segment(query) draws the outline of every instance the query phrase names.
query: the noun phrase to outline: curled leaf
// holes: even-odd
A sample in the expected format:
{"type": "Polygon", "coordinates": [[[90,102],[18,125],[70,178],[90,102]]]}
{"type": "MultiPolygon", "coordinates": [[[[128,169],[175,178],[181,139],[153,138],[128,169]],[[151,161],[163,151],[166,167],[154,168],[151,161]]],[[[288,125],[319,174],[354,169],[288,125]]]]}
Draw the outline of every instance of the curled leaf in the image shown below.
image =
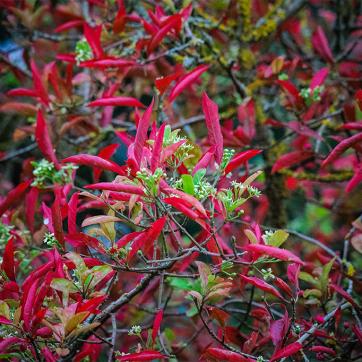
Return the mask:
{"type": "Polygon", "coordinates": [[[184,89],[196,81],[201,74],[205,72],[209,67],[210,66],[204,65],[200,65],[194,69],[190,72],[184,75],[181,79],[174,87],[171,91],[169,97],[169,101],[172,102],[179,94],[183,92],[184,89]]]}

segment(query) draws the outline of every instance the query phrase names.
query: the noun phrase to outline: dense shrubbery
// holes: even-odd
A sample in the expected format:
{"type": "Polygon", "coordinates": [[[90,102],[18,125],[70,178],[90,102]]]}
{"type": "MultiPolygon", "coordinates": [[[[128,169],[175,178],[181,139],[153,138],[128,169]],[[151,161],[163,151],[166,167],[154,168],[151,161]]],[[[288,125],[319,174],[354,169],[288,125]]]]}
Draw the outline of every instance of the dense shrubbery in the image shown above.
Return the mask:
{"type": "Polygon", "coordinates": [[[1,160],[0,243],[2,258],[0,273],[0,358],[12,361],[235,361],[356,361],[362,358],[361,290],[362,242],[362,170],[361,3],[354,0],[227,0],[213,1],[33,0],[2,0],[2,34],[0,67],[1,85],[1,160]]]}

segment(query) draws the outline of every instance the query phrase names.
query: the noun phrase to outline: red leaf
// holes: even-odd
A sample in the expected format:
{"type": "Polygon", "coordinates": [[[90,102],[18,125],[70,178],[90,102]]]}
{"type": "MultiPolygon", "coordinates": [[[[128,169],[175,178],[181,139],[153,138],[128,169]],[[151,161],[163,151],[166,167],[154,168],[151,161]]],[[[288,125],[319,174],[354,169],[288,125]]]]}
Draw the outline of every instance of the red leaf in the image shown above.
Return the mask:
{"type": "Polygon", "coordinates": [[[1,268],[6,274],[10,280],[15,281],[15,272],[14,251],[14,242],[13,237],[10,237],[4,249],[3,258],[2,265],[1,263],[1,268]]]}
{"type": "Polygon", "coordinates": [[[277,289],[276,289],[272,286],[268,284],[264,281],[256,277],[249,277],[242,275],[239,276],[246,282],[249,283],[262,290],[275,296],[280,299],[284,300],[284,299],[277,289]]]}
{"type": "Polygon", "coordinates": [[[16,88],[11,90],[10,90],[6,93],[8,97],[9,96],[22,96],[33,97],[37,97],[38,93],[33,89],[21,88],[16,88]]]}
{"type": "Polygon", "coordinates": [[[36,92],[38,96],[45,106],[48,106],[49,102],[49,97],[47,91],[44,86],[40,73],[33,59],[31,59],[30,64],[31,69],[33,78],[34,89],[36,92]]]}
{"type": "Polygon", "coordinates": [[[222,160],[223,154],[223,138],[220,125],[220,122],[217,104],[210,99],[205,92],[202,97],[202,104],[203,112],[205,116],[206,125],[208,129],[208,133],[210,144],[215,147],[215,159],[218,164],[220,164],[222,160]]]}
{"type": "Polygon", "coordinates": [[[65,240],[70,244],[74,246],[74,247],[85,246],[95,249],[101,253],[104,254],[105,251],[104,248],[98,239],[89,235],[82,233],[77,233],[73,234],[68,234],[65,236],[65,240]]]}
{"type": "Polygon", "coordinates": [[[272,169],[272,173],[274,173],[282,169],[292,166],[296,165],[312,157],[314,154],[312,150],[305,150],[303,151],[297,151],[289,153],[286,154],[280,157],[274,164],[272,169]]]}
{"type": "Polygon", "coordinates": [[[210,147],[208,151],[201,157],[193,169],[192,174],[193,176],[198,170],[202,169],[206,169],[210,163],[211,160],[215,152],[215,147],[210,147]]]}
{"type": "MultiPolygon", "coordinates": [[[[61,209],[60,196],[60,192],[56,192],[55,194],[56,194],[54,202],[51,208],[52,216],[52,220],[53,224],[54,232],[56,238],[63,247],[64,245],[64,240],[63,225],[63,221],[61,209]]],[[[61,190],[56,190],[59,191],[61,190]]]]}
{"type": "Polygon", "coordinates": [[[356,92],[355,97],[355,98],[357,102],[359,108],[362,112],[362,89],[360,89],[356,92]]]}
{"type": "Polygon", "coordinates": [[[339,129],[356,130],[362,130],[362,122],[347,122],[340,126],[339,129]]]}
{"type": "Polygon", "coordinates": [[[362,132],[341,141],[335,148],[334,148],[328,156],[322,163],[322,167],[324,167],[329,164],[336,160],[341,155],[349,148],[362,141],[362,132]]]}
{"type": "Polygon", "coordinates": [[[2,216],[11,206],[16,204],[23,196],[25,192],[30,185],[32,181],[33,180],[28,180],[23,182],[18,185],[8,193],[6,198],[0,203],[0,216],[2,216]]]}
{"type": "Polygon", "coordinates": [[[181,79],[174,87],[171,91],[169,97],[169,101],[171,102],[187,87],[198,79],[200,75],[206,71],[209,67],[208,65],[200,65],[182,77],[181,79]]]}
{"type": "Polygon", "coordinates": [[[37,113],[37,108],[33,105],[28,103],[12,102],[8,102],[0,106],[0,111],[6,113],[16,113],[27,116],[33,116],[37,113]]]}
{"type": "Polygon", "coordinates": [[[27,226],[32,233],[34,233],[34,221],[36,208],[37,204],[37,200],[39,192],[39,191],[36,187],[32,187],[28,193],[26,194],[25,201],[25,210],[27,226]]]}
{"type": "Polygon", "coordinates": [[[115,183],[107,182],[100,182],[102,183],[98,183],[90,185],[85,186],[85,188],[95,190],[93,189],[102,190],[106,190],[113,191],[122,192],[140,195],[144,195],[144,189],[140,186],[128,184],[115,183]]]}
{"type": "MultiPolygon", "coordinates": [[[[119,144],[111,144],[107,146],[103,148],[102,148],[98,154],[98,157],[100,157],[107,160],[111,160],[110,159],[119,147],[119,144]]],[[[103,170],[95,168],[93,172],[93,176],[95,181],[99,181],[98,180],[103,170]]]]}
{"type": "Polygon", "coordinates": [[[279,360],[279,359],[288,357],[295,354],[296,353],[303,348],[302,344],[298,342],[293,342],[295,343],[290,344],[284,348],[275,353],[270,360],[270,362],[273,362],[279,360]]]}
{"type": "Polygon", "coordinates": [[[346,188],[346,192],[350,192],[358,186],[362,181],[362,165],[360,165],[358,169],[354,171],[354,174],[350,181],[348,183],[346,188]]]}
{"type": "Polygon", "coordinates": [[[299,91],[298,90],[292,82],[287,80],[277,80],[277,82],[283,89],[287,94],[292,105],[295,106],[299,106],[303,104],[304,103],[303,99],[300,95],[299,91]]]}
{"type": "Polygon", "coordinates": [[[166,221],[166,217],[162,217],[157,220],[145,231],[141,233],[133,240],[132,244],[132,248],[128,255],[128,261],[137,253],[137,251],[141,249],[147,254],[149,250],[153,247],[155,240],[157,240],[163,229],[166,221]]]}
{"type": "Polygon", "coordinates": [[[35,138],[39,148],[42,153],[47,160],[53,163],[58,170],[59,168],[59,164],[54,151],[51,141],[46,121],[43,114],[41,110],[39,110],[37,115],[37,119],[35,133],[35,138]]]}
{"type": "Polygon", "coordinates": [[[238,362],[247,362],[250,360],[249,359],[235,352],[234,352],[227,350],[222,349],[220,348],[210,347],[202,354],[219,361],[238,362]]]}
{"type": "Polygon", "coordinates": [[[86,23],[84,23],[84,35],[87,41],[92,49],[93,54],[95,58],[102,58],[104,53],[101,44],[101,39],[102,25],[100,25],[93,27],[90,26],[86,23]]]}
{"type": "Polygon", "coordinates": [[[88,105],[89,107],[106,106],[114,106],[133,107],[144,107],[144,105],[139,101],[135,98],[131,97],[124,97],[120,96],[122,97],[111,97],[101,98],[89,103],[88,105]]]}
{"type": "Polygon", "coordinates": [[[207,217],[207,214],[205,209],[201,202],[193,196],[186,193],[180,190],[171,188],[169,189],[165,189],[166,192],[166,190],[172,194],[176,195],[180,198],[188,203],[189,203],[190,207],[193,207],[199,212],[200,216],[207,217]]]}
{"type": "Polygon", "coordinates": [[[143,352],[137,353],[128,354],[121,356],[116,356],[117,361],[130,362],[147,361],[151,361],[157,359],[163,359],[167,357],[157,351],[149,350],[144,350],[143,352]]]}
{"type": "Polygon", "coordinates": [[[102,296],[95,297],[87,301],[77,308],[77,313],[84,312],[82,311],[87,311],[93,314],[96,313],[100,312],[98,310],[97,312],[97,307],[103,303],[107,297],[106,295],[100,295],[102,296]]]}
{"type": "Polygon", "coordinates": [[[124,174],[124,171],[120,166],[113,162],[108,160],[103,159],[97,156],[85,154],[80,154],[72,156],[66,158],[61,161],[64,163],[71,163],[88,166],[93,167],[97,167],[106,170],[112,171],[119,174],[124,174]]]}
{"type": "Polygon", "coordinates": [[[331,284],[331,289],[335,291],[339,294],[346,300],[355,308],[358,310],[360,309],[359,305],[358,304],[351,296],[351,295],[342,288],[335,284],[331,284]]]}
{"type": "Polygon", "coordinates": [[[164,122],[159,129],[156,137],[152,152],[151,163],[151,171],[154,172],[157,168],[159,166],[163,143],[164,133],[166,124],[164,122]]]}
{"type": "Polygon", "coordinates": [[[262,152],[261,150],[247,150],[236,155],[231,159],[225,168],[224,173],[225,175],[231,172],[242,164],[244,164],[250,159],[254,157],[262,152]]]}
{"type": "Polygon", "coordinates": [[[165,36],[173,29],[175,29],[180,28],[182,20],[181,19],[180,15],[176,14],[176,15],[171,16],[169,20],[165,23],[165,25],[156,32],[151,39],[151,40],[148,45],[147,49],[147,53],[149,54],[153,52],[162,41],[165,36]]]}
{"type": "Polygon", "coordinates": [[[119,33],[123,31],[125,26],[126,20],[126,9],[123,0],[119,0],[118,3],[119,9],[115,17],[113,24],[113,32],[115,33],[119,33]]]}
{"type": "Polygon", "coordinates": [[[57,33],[69,30],[74,28],[83,26],[84,22],[83,20],[72,20],[67,22],[66,22],[62,24],[54,29],[54,32],[57,33]]]}
{"type": "Polygon", "coordinates": [[[6,325],[10,325],[14,323],[12,321],[8,319],[3,316],[0,316],[0,326],[1,324],[6,325]]]}
{"type": "Polygon", "coordinates": [[[329,69],[325,67],[325,68],[320,69],[313,77],[310,84],[310,89],[312,90],[317,87],[322,85],[328,75],[329,71],[329,69]]]}
{"type": "Polygon", "coordinates": [[[122,68],[136,65],[137,63],[134,61],[126,59],[118,58],[104,58],[100,59],[95,59],[84,61],[82,61],[79,65],[80,67],[87,68],[98,68],[102,69],[109,68],[122,68]]]}
{"type": "Polygon", "coordinates": [[[310,351],[318,353],[326,353],[334,356],[336,353],[332,348],[324,346],[311,346],[313,347],[309,348],[310,351]]]}
{"type": "Polygon", "coordinates": [[[321,26],[318,26],[312,37],[312,44],[317,53],[325,60],[328,62],[333,63],[334,61],[332,53],[326,36],[321,26]]]}
{"type": "Polygon", "coordinates": [[[71,196],[71,197],[68,203],[68,233],[73,234],[77,232],[76,218],[77,214],[78,196],[78,191],[71,196]]]}
{"type": "Polygon", "coordinates": [[[162,199],[165,203],[170,205],[181,212],[188,217],[194,220],[196,220],[199,216],[199,214],[191,209],[190,210],[190,205],[186,203],[186,205],[183,199],[176,197],[171,197],[167,198],[162,199]]]}
{"type": "Polygon", "coordinates": [[[273,257],[281,260],[288,261],[296,263],[303,265],[304,263],[301,259],[289,251],[287,250],[271,246],[259,244],[249,244],[244,247],[245,251],[253,252],[259,254],[265,254],[271,257],[273,257]]]}
{"type": "Polygon", "coordinates": [[[154,320],[152,334],[152,340],[154,344],[160,328],[163,317],[163,311],[161,308],[157,313],[154,320]]]}
{"type": "Polygon", "coordinates": [[[180,70],[174,73],[167,76],[156,78],[155,83],[156,88],[157,88],[161,95],[164,93],[173,80],[177,79],[182,73],[182,71],[180,70]]]}
{"type": "Polygon", "coordinates": [[[289,324],[288,312],[285,309],[285,313],[282,319],[276,320],[271,321],[270,330],[270,332],[271,338],[276,349],[276,350],[279,349],[288,330],[289,324]]]}
{"type": "Polygon", "coordinates": [[[36,279],[30,287],[27,293],[24,293],[22,299],[21,306],[22,304],[22,318],[24,322],[24,328],[26,332],[30,331],[33,314],[33,308],[36,296],[36,293],[39,282],[39,279],[36,279]]]}
{"type": "Polygon", "coordinates": [[[154,99],[152,99],[152,102],[143,114],[138,124],[137,131],[134,143],[134,154],[136,162],[139,164],[141,163],[142,155],[143,151],[143,147],[147,138],[147,132],[150,125],[150,121],[152,113],[153,103],[154,105],[154,99]]]}

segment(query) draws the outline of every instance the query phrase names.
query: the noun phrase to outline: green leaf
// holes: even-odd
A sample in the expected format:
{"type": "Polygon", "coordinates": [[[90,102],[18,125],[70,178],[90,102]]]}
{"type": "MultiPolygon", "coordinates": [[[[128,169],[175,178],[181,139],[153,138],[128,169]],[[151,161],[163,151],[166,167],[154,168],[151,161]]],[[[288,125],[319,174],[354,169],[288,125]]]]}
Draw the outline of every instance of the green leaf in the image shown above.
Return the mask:
{"type": "Polygon", "coordinates": [[[193,181],[194,185],[199,185],[200,183],[200,182],[205,175],[206,173],[206,169],[199,169],[194,175],[193,177],[193,181]]]}
{"type": "Polygon", "coordinates": [[[329,275],[334,263],[335,259],[336,258],[332,258],[327,264],[323,266],[322,272],[320,280],[321,289],[323,296],[326,296],[328,288],[329,279],[329,275]]]}
{"type": "Polygon", "coordinates": [[[194,182],[192,176],[188,174],[185,174],[181,175],[181,176],[183,184],[183,191],[188,194],[193,195],[194,195],[195,191],[194,186],[194,182]]]}
{"type": "Polygon", "coordinates": [[[269,245],[276,246],[274,247],[279,247],[286,241],[289,236],[289,234],[283,230],[276,230],[273,234],[269,239],[269,245]]]}
{"type": "Polygon", "coordinates": [[[319,288],[320,288],[320,284],[319,280],[315,279],[312,275],[306,272],[300,272],[299,277],[299,279],[309,283],[319,288]]]}
{"type": "Polygon", "coordinates": [[[107,265],[103,265],[99,266],[96,266],[91,269],[91,274],[93,277],[90,286],[93,288],[102,280],[113,270],[112,267],[111,267],[107,265]]]}
{"type": "Polygon", "coordinates": [[[60,291],[64,293],[75,293],[79,291],[72,281],[62,278],[54,278],[51,283],[50,286],[54,289],[58,291],[60,291]]]}
{"type": "Polygon", "coordinates": [[[171,277],[173,278],[168,278],[168,281],[170,285],[176,289],[184,290],[186,291],[190,291],[194,289],[193,286],[187,278],[180,278],[174,277],[176,278],[171,277]]]}
{"type": "Polygon", "coordinates": [[[205,296],[206,291],[208,290],[209,276],[211,273],[209,266],[202,262],[198,261],[194,262],[197,264],[198,270],[200,276],[201,284],[202,291],[205,296]]]}

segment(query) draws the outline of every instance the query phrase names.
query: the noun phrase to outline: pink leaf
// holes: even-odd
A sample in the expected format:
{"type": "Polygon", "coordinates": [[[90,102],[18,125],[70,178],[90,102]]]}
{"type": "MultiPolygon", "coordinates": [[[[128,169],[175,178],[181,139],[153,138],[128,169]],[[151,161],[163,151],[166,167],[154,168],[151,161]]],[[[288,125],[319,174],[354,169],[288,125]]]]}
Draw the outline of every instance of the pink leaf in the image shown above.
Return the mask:
{"type": "Polygon", "coordinates": [[[71,197],[68,204],[68,233],[70,233],[72,234],[77,232],[76,218],[77,214],[78,196],[78,191],[71,196],[71,197]]]}
{"type": "Polygon", "coordinates": [[[151,40],[147,48],[147,53],[149,54],[153,52],[162,41],[165,36],[173,29],[175,29],[180,28],[182,21],[180,15],[176,14],[176,15],[171,16],[169,20],[167,20],[166,24],[155,33],[151,39],[151,40]]]}
{"type": "Polygon", "coordinates": [[[8,102],[0,106],[0,112],[9,113],[16,113],[27,116],[33,116],[37,113],[37,108],[33,105],[28,103],[12,102],[8,102]]]}
{"type": "Polygon", "coordinates": [[[332,348],[324,346],[311,346],[313,347],[309,348],[310,351],[318,353],[326,353],[335,356],[336,354],[336,353],[332,348]]]}
{"type": "Polygon", "coordinates": [[[225,175],[231,172],[235,169],[239,167],[240,165],[244,164],[250,159],[254,157],[262,152],[261,150],[247,150],[236,155],[231,159],[225,168],[224,173],[225,175]]]}
{"type": "Polygon", "coordinates": [[[98,68],[102,69],[111,68],[121,68],[128,67],[136,65],[136,62],[135,62],[131,60],[119,58],[103,58],[101,59],[95,59],[84,61],[82,61],[79,65],[80,67],[87,68],[98,68]]]}
{"type": "Polygon", "coordinates": [[[163,359],[167,357],[157,351],[149,350],[144,350],[143,352],[137,353],[127,354],[122,356],[118,356],[116,357],[117,361],[128,362],[148,361],[152,361],[156,359],[163,359]]]}
{"type": "Polygon", "coordinates": [[[166,125],[167,124],[163,123],[157,133],[157,134],[153,148],[152,152],[151,163],[151,171],[154,172],[157,168],[159,166],[163,143],[164,133],[166,125]]]}
{"type": "Polygon", "coordinates": [[[64,163],[71,163],[88,166],[100,168],[106,170],[112,171],[119,174],[123,175],[124,171],[120,166],[113,162],[100,158],[101,157],[85,154],[80,154],[72,156],[66,158],[61,161],[64,163]]]}
{"type": "Polygon", "coordinates": [[[33,315],[33,308],[36,296],[36,293],[39,282],[39,279],[36,279],[30,287],[27,293],[24,293],[23,296],[21,304],[22,306],[22,318],[24,322],[24,327],[25,331],[29,332],[31,328],[31,323],[33,315]]]}
{"type": "Polygon", "coordinates": [[[325,159],[322,164],[322,168],[339,158],[339,156],[343,154],[347,149],[362,141],[362,132],[361,132],[341,141],[331,152],[326,159],[325,159]]]}
{"type": "Polygon", "coordinates": [[[326,61],[332,63],[334,62],[333,56],[326,36],[321,26],[318,26],[312,37],[312,44],[317,53],[326,61]]]}
{"type": "Polygon", "coordinates": [[[122,192],[140,195],[144,195],[144,189],[140,186],[128,184],[117,183],[105,182],[100,182],[102,183],[98,183],[90,185],[85,186],[85,188],[93,190],[95,189],[100,190],[107,190],[111,191],[122,192]]]}
{"type": "Polygon", "coordinates": [[[15,281],[15,272],[14,251],[14,242],[13,237],[9,237],[11,238],[8,240],[4,249],[3,258],[1,266],[1,268],[6,274],[10,280],[15,281]]]}
{"type": "Polygon", "coordinates": [[[11,97],[14,96],[20,96],[33,97],[37,97],[38,93],[33,89],[21,88],[16,88],[11,90],[9,90],[6,95],[11,97]]]}
{"type": "Polygon", "coordinates": [[[0,202],[0,216],[2,216],[11,206],[15,206],[18,202],[23,196],[30,185],[32,181],[33,180],[29,180],[22,182],[9,192],[4,200],[0,202]]]}
{"type": "Polygon", "coordinates": [[[39,148],[42,153],[46,159],[50,162],[54,163],[55,167],[59,168],[59,164],[55,154],[49,133],[45,118],[41,110],[39,110],[37,115],[37,119],[35,133],[35,138],[39,148]]]}
{"type": "Polygon", "coordinates": [[[274,173],[282,169],[299,164],[304,161],[311,158],[314,154],[313,151],[309,150],[305,150],[301,151],[298,151],[292,152],[285,154],[278,159],[274,164],[272,169],[272,173],[274,173]]]}
{"type": "Polygon", "coordinates": [[[54,29],[54,32],[57,33],[63,32],[71,29],[83,26],[84,22],[83,20],[72,20],[64,23],[54,29]]]}
{"type": "Polygon", "coordinates": [[[163,317],[163,311],[161,308],[157,313],[154,320],[152,332],[152,340],[154,344],[160,328],[163,317]]]}
{"type": "Polygon", "coordinates": [[[280,299],[284,300],[284,299],[277,289],[276,289],[272,286],[268,284],[264,281],[256,277],[249,277],[242,275],[239,276],[244,280],[244,281],[253,285],[259,289],[260,289],[275,296],[280,299]]]}
{"type": "Polygon", "coordinates": [[[209,357],[210,357],[214,360],[220,361],[237,362],[247,362],[250,360],[238,353],[223,349],[214,347],[210,347],[206,349],[206,351],[202,354],[209,357]]]}
{"type": "MultiPolygon", "coordinates": [[[[98,157],[100,157],[107,160],[111,160],[110,159],[119,147],[119,144],[111,144],[107,146],[103,148],[102,148],[98,154],[98,157]]],[[[99,181],[98,180],[102,173],[102,169],[96,168],[95,168],[93,172],[93,176],[95,181],[99,181]]]]}
{"type": "Polygon", "coordinates": [[[350,181],[348,183],[346,188],[346,192],[350,192],[356,188],[362,181],[362,165],[360,165],[357,170],[354,171],[354,174],[350,181]]]}
{"type": "Polygon", "coordinates": [[[169,97],[169,101],[171,102],[187,87],[191,84],[195,82],[200,76],[203,73],[210,67],[206,65],[200,65],[184,76],[174,87],[171,91],[169,97]]]}
{"type": "Polygon", "coordinates": [[[36,91],[38,96],[42,102],[45,106],[48,106],[49,102],[49,97],[47,91],[44,86],[40,73],[33,59],[31,59],[30,64],[33,78],[34,90],[36,91]]]}
{"type": "Polygon", "coordinates": [[[160,93],[162,95],[166,90],[171,83],[173,81],[179,77],[182,73],[182,71],[180,70],[174,73],[167,76],[160,77],[155,79],[155,85],[157,89],[160,93]]]}
{"type": "Polygon", "coordinates": [[[273,362],[279,360],[279,359],[288,357],[295,354],[296,353],[302,349],[302,344],[298,342],[293,342],[295,343],[290,344],[284,348],[275,353],[270,360],[270,362],[273,362]]]}
{"type": "Polygon", "coordinates": [[[203,93],[202,100],[202,104],[203,112],[205,116],[206,125],[208,129],[208,133],[210,144],[215,147],[215,159],[218,164],[220,164],[222,160],[223,154],[223,138],[220,125],[220,122],[217,104],[212,101],[207,95],[206,93],[203,93]]]}
{"type": "Polygon", "coordinates": [[[359,311],[360,307],[356,301],[351,297],[351,295],[342,288],[339,286],[335,284],[331,284],[331,289],[335,291],[339,294],[346,300],[355,308],[359,311]]]}
{"type": "Polygon", "coordinates": [[[303,265],[304,265],[304,262],[298,257],[289,251],[284,249],[278,248],[273,246],[258,244],[249,244],[244,247],[245,251],[253,252],[259,254],[265,254],[271,257],[286,261],[288,261],[303,265]]]}
{"type": "Polygon", "coordinates": [[[131,97],[107,97],[105,98],[101,98],[91,102],[87,105],[90,107],[105,106],[109,106],[140,107],[144,107],[144,105],[139,101],[135,98],[131,97]]]}
{"type": "Polygon", "coordinates": [[[290,102],[293,106],[297,107],[301,106],[304,102],[303,99],[300,94],[299,91],[291,81],[285,80],[277,80],[277,82],[283,89],[287,94],[290,102]]]}
{"type": "Polygon", "coordinates": [[[26,194],[25,201],[25,210],[27,226],[32,233],[34,233],[34,222],[38,196],[39,195],[39,191],[36,187],[32,187],[28,193],[26,194]]]}
{"type": "Polygon", "coordinates": [[[310,89],[312,90],[317,87],[322,85],[328,75],[329,71],[329,69],[325,67],[325,68],[320,69],[313,77],[310,84],[310,89]]]}
{"type": "Polygon", "coordinates": [[[154,103],[154,99],[152,99],[152,102],[143,114],[139,122],[137,129],[137,131],[134,143],[134,154],[136,162],[139,164],[141,163],[142,155],[143,151],[143,147],[147,138],[147,133],[148,129],[149,129],[151,116],[154,103]]]}
{"type": "Polygon", "coordinates": [[[215,152],[215,147],[210,147],[208,151],[201,157],[195,166],[192,171],[192,175],[195,175],[196,172],[201,169],[206,169],[210,163],[212,159],[215,152]]]}
{"type": "Polygon", "coordinates": [[[95,58],[102,58],[104,53],[101,44],[101,39],[102,25],[100,25],[93,27],[90,26],[86,23],[84,23],[84,35],[87,41],[92,49],[93,54],[95,58]]]}

